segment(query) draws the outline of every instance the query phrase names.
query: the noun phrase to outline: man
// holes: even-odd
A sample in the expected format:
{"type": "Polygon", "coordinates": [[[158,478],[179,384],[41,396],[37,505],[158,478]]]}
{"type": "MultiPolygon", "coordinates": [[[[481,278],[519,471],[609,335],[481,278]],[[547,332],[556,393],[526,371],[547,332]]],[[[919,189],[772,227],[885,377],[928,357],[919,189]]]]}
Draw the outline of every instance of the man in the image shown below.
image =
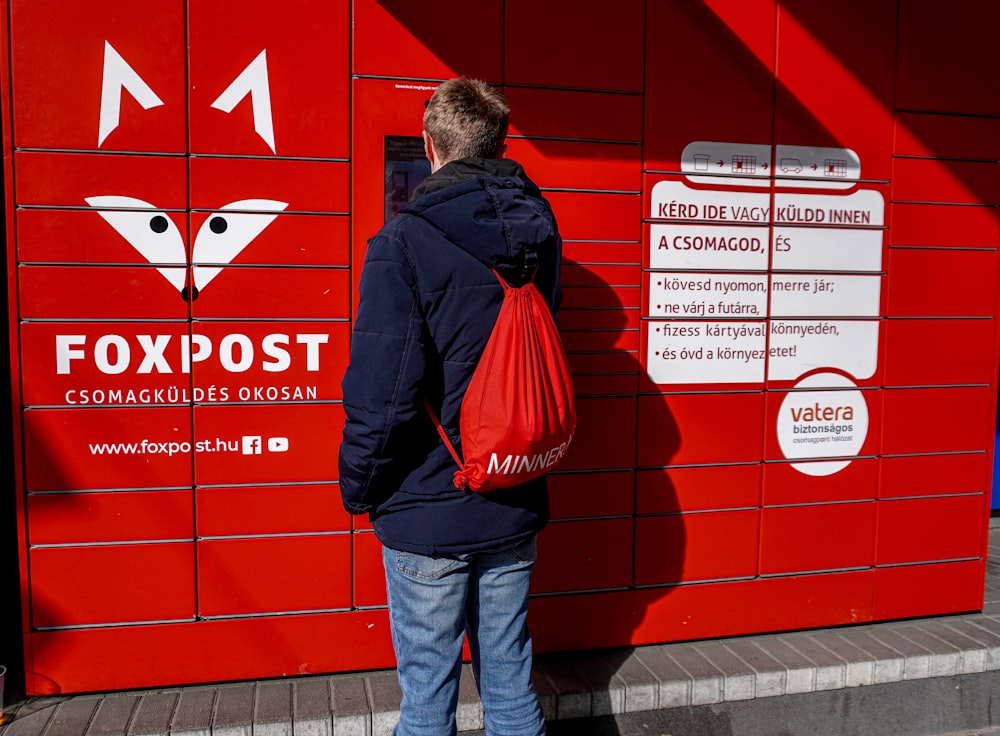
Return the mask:
{"type": "Polygon", "coordinates": [[[443,736],[454,733],[463,638],[467,630],[488,736],[537,736],[546,730],[531,679],[531,642],[526,623],[528,589],[535,557],[535,537],[548,521],[548,501],[544,477],[523,485],[482,494],[456,488],[451,480],[457,468],[423,404],[427,398],[459,453],[459,418],[462,398],[499,313],[504,291],[489,266],[517,286],[532,278],[554,312],[557,306],[561,241],[551,208],[517,162],[504,159],[509,109],[502,95],[483,82],[461,78],[447,81],[435,91],[425,110],[423,139],[432,171],[405,207],[370,241],[361,277],[350,364],[343,381],[346,421],[340,456],[340,485],[344,507],[352,514],[368,513],[383,550],[392,633],[403,697],[395,736],[443,736]]]}

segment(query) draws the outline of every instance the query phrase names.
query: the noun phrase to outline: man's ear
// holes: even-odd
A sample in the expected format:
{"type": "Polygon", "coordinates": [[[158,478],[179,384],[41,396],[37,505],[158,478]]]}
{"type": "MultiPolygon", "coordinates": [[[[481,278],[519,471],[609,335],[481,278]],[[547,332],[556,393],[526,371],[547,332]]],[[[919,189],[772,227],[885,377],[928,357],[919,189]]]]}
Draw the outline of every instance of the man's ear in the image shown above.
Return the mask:
{"type": "Polygon", "coordinates": [[[429,133],[423,129],[422,134],[424,145],[425,154],[427,158],[431,163],[431,169],[433,174],[440,167],[437,161],[433,140],[429,133]]]}

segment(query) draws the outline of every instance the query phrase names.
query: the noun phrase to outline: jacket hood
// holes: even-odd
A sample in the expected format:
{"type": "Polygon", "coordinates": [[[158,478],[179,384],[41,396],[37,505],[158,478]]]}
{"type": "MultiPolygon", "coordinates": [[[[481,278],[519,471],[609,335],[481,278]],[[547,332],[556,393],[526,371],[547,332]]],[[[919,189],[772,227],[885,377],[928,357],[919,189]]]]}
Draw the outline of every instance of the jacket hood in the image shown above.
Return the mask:
{"type": "Polygon", "coordinates": [[[424,220],[436,228],[443,236],[476,258],[502,271],[521,270],[539,260],[547,260],[556,254],[558,239],[557,228],[549,205],[518,163],[509,159],[488,159],[464,158],[447,163],[423,182],[414,193],[414,200],[403,208],[401,212],[424,220]]]}

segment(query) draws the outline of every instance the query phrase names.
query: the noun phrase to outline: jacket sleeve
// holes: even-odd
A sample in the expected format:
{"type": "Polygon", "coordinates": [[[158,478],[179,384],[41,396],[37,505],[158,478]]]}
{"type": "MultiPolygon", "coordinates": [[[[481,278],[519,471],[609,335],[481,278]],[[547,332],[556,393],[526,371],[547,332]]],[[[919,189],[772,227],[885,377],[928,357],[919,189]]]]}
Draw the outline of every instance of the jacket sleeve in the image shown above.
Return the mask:
{"type": "Polygon", "coordinates": [[[404,455],[406,427],[422,409],[421,388],[425,365],[423,340],[424,322],[419,306],[414,271],[401,244],[390,237],[377,235],[369,243],[359,285],[359,302],[352,335],[349,365],[342,382],[343,402],[346,418],[339,458],[339,484],[344,508],[351,514],[367,513],[397,489],[392,487],[392,479],[399,476],[396,466],[404,455]]]}

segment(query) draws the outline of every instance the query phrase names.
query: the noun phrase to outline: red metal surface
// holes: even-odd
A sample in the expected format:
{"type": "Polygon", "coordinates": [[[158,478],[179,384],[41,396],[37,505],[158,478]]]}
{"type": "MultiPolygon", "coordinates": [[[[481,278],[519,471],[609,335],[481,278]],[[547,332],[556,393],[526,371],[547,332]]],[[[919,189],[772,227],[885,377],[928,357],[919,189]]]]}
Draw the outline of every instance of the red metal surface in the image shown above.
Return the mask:
{"type": "Polygon", "coordinates": [[[638,435],[636,441],[639,466],[661,466],[712,463],[730,463],[759,461],[762,457],[761,426],[764,421],[764,393],[675,394],[660,396],[640,396],[638,435]]]}
{"type": "MultiPolygon", "coordinates": [[[[639,333],[637,328],[626,329],[616,329],[612,327],[603,331],[597,329],[575,332],[563,329],[562,338],[565,350],[589,352],[598,351],[637,351],[639,347],[639,333]]],[[[622,322],[621,316],[612,314],[607,317],[608,322],[622,322]]]]}
{"type": "Polygon", "coordinates": [[[1000,216],[993,207],[906,203],[892,203],[890,207],[892,226],[890,232],[892,245],[899,245],[947,247],[949,246],[991,248],[1000,247],[1000,216]]]}
{"type": "MultiPolygon", "coordinates": [[[[584,286],[594,288],[607,287],[637,287],[640,282],[640,276],[634,266],[606,264],[581,264],[565,263],[561,271],[561,285],[565,288],[576,286],[584,286]]],[[[584,306],[602,306],[602,301],[584,302],[584,306]]]]}
{"type": "MultiPolygon", "coordinates": [[[[190,160],[191,208],[216,209],[232,203],[261,199],[285,203],[288,212],[347,213],[349,206],[349,165],[345,163],[307,160],[194,157],[190,160]]],[[[259,209],[251,205],[237,208],[253,211],[259,209]]]]}
{"type": "Polygon", "coordinates": [[[988,384],[994,379],[995,367],[994,339],[996,330],[991,320],[977,319],[906,319],[886,321],[885,382],[887,386],[967,384],[988,384]]]}
{"type": "Polygon", "coordinates": [[[985,564],[983,560],[881,568],[874,569],[873,613],[876,620],[885,620],[926,615],[938,615],[980,610],[982,605],[985,564]]]}
{"type": "Polygon", "coordinates": [[[500,81],[502,77],[502,3],[498,0],[491,0],[471,5],[460,0],[448,0],[436,6],[433,14],[427,14],[424,9],[401,0],[362,0],[353,3],[353,72],[362,75],[424,79],[445,79],[461,74],[490,81],[500,81]],[[477,33],[466,33],[470,27],[477,28],[477,33]]]}
{"type": "Polygon", "coordinates": [[[560,233],[565,240],[639,241],[641,228],[640,196],[630,194],[620,194],[554,191],[545,193],[559,222],[560,233]]]}
{"type": "Polygon", "coordinates": [[[953,388],[913,388],[884,391],[882,452],[889,454],[986,451],[992,443],[993,394],[989,387],[957,387],[953,388]]]}
{"type": "MultiPolygon", "coordinates": [[[[134,318],[152,320],[182,320],[188,318],[188,305],[183,299],[179,290],[169,282],[159,270],[150,266],[73,266],[23,265],[18,268],[19,276],[21,315],[22,319],[66,319],[109,320],[134,318]]],[[[183,283],[184,269],[170,267],[169,271],[179,273],[175,278],[183,283]]]]}
{"type": "Polygon", "coordinates": [[[762,497],[764,506],[775,506],[806,503],[825,503],[868,500],[878,498],[878,474],[881,460],[874,458],[859,458],[851,461],[849,465],[839,472],[823,476],[806,475],[795,468],[792,463],[784,462],[766,463],[763,467],[763,490],[762,497]]]}
{"type": "Polygon", "coordinates": [[[302,674],[394,667],[387,612],[367,610],[333,613],[243,618],[175,624],[44,631],[33,634],[34,669],[29,671],[28,687],[32,692],[52,694],[79,691],[116,689],[125,681],[139,687],[155,687],[162,683],[194,683],[267,677],[277,671],[302,674]],[[91,666],[96,661],[104,663],[100,668],[91,666]],[[262,641],[272,642],[268,647],[259,646],[262,641]]]}
{"type": "Polygon", "coordinates": [[[633,488],[636,474],[630,470],[620,471],[593,473],[561,473],[551,474],[548,478],[551,514],[553,519],[562,519],[607,516],[625,516],[634,513],[633,488]]]}
{"type": "MultiPolygon", "coordinates": [[[[639,310],[635,309],[591,308],[580,306],[576,309],[562,309],[558,316],[560,329],[564,333],[579,331],[613,330],[617,332],[633,331],[637,336],[632,341],[637,349],[638,334],[641,322],[641,316],[639,310]]],[[[604,341],[613,345],[618,342],[617,338],[604,341]]]]}
{"type": "Polygon", "coordinates": [[[636,402],[634,397],[585,397],[577,399],[576,406],[578,419],[577,430],[572,443],[559,467],[563,470],[586,470],[623,469],[633,467],[635,460],[634,434],[636,423],[636,402]],[[619,430],[609,434],[608,427],[619,430]]]}
{"type": "Polygon", "coordinates": [[[344,534],[326,535],[269,536],[265,538],[221,539],[199,540],[197,548],[199,616],[217,616],[279,612],[312,611],[349,608],[351,603],[350,537],[344,534]]]}
{"type": "Polygon", "coordinates": [[[352,535],[353,551],[353,604],[358,607],[387,606],[387,596],[385,584],[384,567],[382,559],[382,546],[373,533],[356,533],[352,535]]]}
{"type": "Polygon", "coordinates": [[[78,3],[16,0],[10,3],[11,27],[10,41],[15,137],[17,147],[119,150],[184,153],[186,145],[184,50],[184,6],[163,0],[138,5],[127,0],[111,0],[98,11],[78,3]],[[101,139],[102,89],[106,83],[108,128],[101,139]],[[151,91],[159,104],[149,100],[145,106],[136,97],[144,98],[143,86],[151,91]]]}
{"type": "Polygon", "coordinates": [[[954,494],[982,494],[988,489],[990,469],[988,453],[978,452],[965,454],[926,455],[890,457],[883,458],[880,462],[881,473],[879,498],[909,497],[954,494]]]}
{"type": "Polygon", "coordinates": [[[504,89],[504,94],[511,108],[510,135],[537,138],[575,139],[593,141],[642,142],[642,96],[560,89],[544,89],[512,86],[504,89]]]}
{"type": "Polygon", "coordinates": [[[642,470],[637,473],[637,512],[643,514],[748,508],[755,508],[761,505],[761,466],[757,464],[744,465],[710,466],[686,468],[668,468],[653,470],[642,470]]]}
{"type": "Polygon", "coordinates": [[[641,150],[639,146],[630,144],[600,143],[568,141],[539,141],[511,138],[508,143],[508,156],[522,164],[531,178],[539,187],[548,188],[624,191],[639,191],[641,176],[641,150]]]}
{"type": "Polygon", "coordinates": [[[564,241],[563,260],[567,263],[602,263],[639,264],[642,258],[642,249],[639,243],[615,242],[564,241]]]}
{"type": "MultiPolygon", "coordinates": [[[[576,285],[570,283],[564,286],[562,296],[562,308],[566,310],[604,308],[602,309],[631,308],[638,308],[640,303],[640,289],[638,285],[621,285],[613,286],[596,278],[589,283],[583,283],[576,285]]],[[[618,319],[625,320],[622,315],[618,319]]]]}
{"type": "Polygon", "coordinates": [[[647,10],[645,77],[645,170],[678,171],[681,152],[688,143],[699,140],[768,144],[772,143],[777,4],[776,0],[714,0],[705,3],[659,2],[650,4],[647,10]],[[681,108],[699,111],[697,115],[677,114],[681,108]]]}
{"type": "Polygon", "coordinates": [[[871,619],[871,571],[859,571],[824,575],[788,576],[709,585],[678,586],[667,595],[662,595],[648,606],[643,623],[634,631],[637,641],[648,641],[657,634],[662,639],[667,632],[677,632],[671,638],[681,638],[683,631],[694,637],[723,636],[756,630],[786,630],[790,628],[828,626],[833,622],[858,623],[871,619]]]}
{"type": "Polygon", "coordinates": [[[193,507],[191,490],[159,490],[77,493],[38,493],[27,496],[27,505],[29,533],[32,545],[61,544],[86,544],[121,541],[167,540],[189,538],[193,531],[193,507]]]}
{"type": "Polygon", "coordinates": [[[895,112],[895,137],[893,149],[895,155],[952,158],[974,160],[997,160],[1000,156],[1000,118],[992,117],[953,116],[914,112],[895,112]]]}
{"type": "Polygon", "coordinates": [[[247,8],[245,3],[230,1],[191,4],[188,12],[189,62],[190,151],[197,153],[348,158],[348,131],[349,15],[346,1],[318,4],[304,0],[292,0],[281,5],[281,12],[270,12],[263,7],[247,8]]]}
{"type": "Polygon", "coordinates": [[[982,557],[986,553],[984,538],[987,505],[982,494],[946,497],[884,500],[880,505],[878,519],[878,534],[875,561],[877,565],[887,565],[982,557]]]}
{"type": "Polygon", "coordinates": [[[574,388],[577,396],[594,395],[635,395],[637,388],[637,374],[638,362],[635,354],[624,351],[598,352],[568,353],[567,357],[573,374],[574,388]]]}
{"type": "Polygon", "coordinates": [[[20,151],[15,154],[15,166],[18,173],[14,193],[18,205],[33,205],[83,207],[88,205],[87,198],[105,196],[125,196],[140,200],[152,208],[182,210],[187,206],[186,193],[187,162],[181,156],[152,156],[34,151],[20,151]]]}
{"type": "Polygon", "coordinates": [[[227,267],[202,291],[190,307],[195,318],[229,319],[251,318],[259,320],[280,319],[298,320],[308,318],[329,319],[344,319],[348,316],[350,275],[347,269],[285,268],[227,267]]]}
{"type": "Polygon", "coordinates": [[[757,509],[750,510],[675,514],[659,516],[639,517],[636,522],[635,585],[649,585],[749,577],[757,575],[757,552],[759,541],[759,513],[757,509]]]}
{"type": "Polygon", "coordinates": [[[874,560],[876,508],[875,502],[860,502],[764,508],[761,513],[760,573],[766,575],[871,567],[874,560]]]}
{"type": "Polygon", "coordinates": [[[182,542],[98,546],[34,548],[30,551],[32,626],[47,627],[187,619],[192,621],[195,614],[194,543],[182,542]]]}
{"type": "Polygon", "coordinates": [[[538,557],[532,582],[532,592],[545,593],[628,587],[632,576],[632,521],[627,518],[578,520],[553,523],[538,540],[538,557]]]}
{"type": "Polygon", "coordinates": [[[787,576],[740,581],[676,586],[590,594],[586,598],[590,617],[579,616],[579,599],[572,596],[543,597],[533,600],[529,621],[540,652],[609,646],[625,641],[635,645],[682,639],[730,636],[757,631],[828,626],[833,622],[858,623],[871,620],[872,570],[798,576],[787,576]],[[607,622],[603,627],[593,627],[593,619],[607,622]]]}
{"type": "Polygon", "coordinates": [[[603,375],[580,375],[576,374],[573,380],[576,396],[621,395],[630,395],[636,393],[636,376],[627,374],[602,376],[603,375]]]}
{"type": "Polygon", "coordinates": [[[571,0],[556,0],[542,4],[528,0],[509,0],[505,3],[504,76],[505,83],[604,90],[640,91],[642,82],[643,49],[636,39],[641,38],[644,21],[644,4],[639,0],[626,0],[617,4],[612,12],[595,13],[581,12],[579,6],[571,0]]]}
{"type": "Polygon", "coordinates": [[[345,531],[350,530],[350,518],[342,508],[338,487],[330,484],[300,484],[296,485],[266,486],[202,487],[196,490],[197,510],[197,529],[199,537],[212,537],[269,534],[300,534],[312,532],[345,531]]]}
{"type": "Polygon", "coordinates": [[[635,357],[627,353],[619,352],[609,352],[607,353],[571,353],[566,356],[575,375],[585,375],[618,374],[634,372],[636,368],[635,357]]]}
{"type": "Polygon", "coordinates": [[[862,163],[861,176],[866,179],[888,180],[892,140],[892,107],[895,80],[896,48],[893,42],[896,25],[896,3],[891,0],[850,0],[835,4],[785,0],[779,4],[777,22],[775,143],[815,147],[848,147],[857,153],[862,163]],[[853,101],[849,106],[842,103],[847,99],[853,101]]]}
{"type": "Polygon", "coordinates": [[[997,251],[973,250],[890,249],[888,266],[892,275],[888,288],[888,317],[936,316],[988,316],[993,314],[997,298],[997,251]]]}
{"type": "Polygon", "coordinates": [[[896,106],[901,109],[1000,115],[1000,61],[991,50],[993,36],[991,31],[1000,25],[1000,8],[991,2],[957,6],[949,13],[932,4],[916,3],[901,7],[899,19],[898,75],[896,106]]]}
{"type": "Polygon", "coordinates": [[[1000,182],[996,181],[993,162],[944,160],[909,158],[894,158],[893,163],[893,200],[900,201],[943,203],[976,204],[994,202],[1000,199],[1000,182]]]}

